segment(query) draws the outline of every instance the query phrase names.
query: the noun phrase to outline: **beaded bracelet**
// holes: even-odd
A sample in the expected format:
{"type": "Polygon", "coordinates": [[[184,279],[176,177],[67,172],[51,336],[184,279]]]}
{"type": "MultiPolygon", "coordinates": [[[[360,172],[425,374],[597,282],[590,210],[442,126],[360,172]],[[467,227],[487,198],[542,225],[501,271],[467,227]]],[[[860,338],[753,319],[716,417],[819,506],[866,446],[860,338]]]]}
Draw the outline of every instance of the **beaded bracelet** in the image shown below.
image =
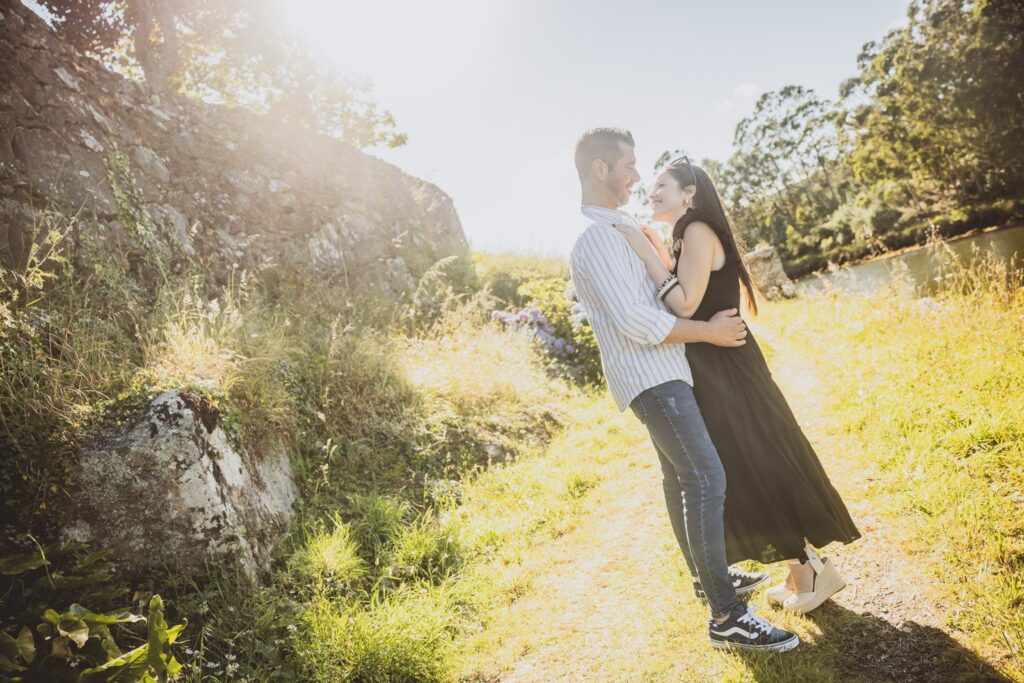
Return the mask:
{"type": "Polygon", "coordinates": [[[674,285],[678,284],[678,280],[675,275],[671,275],[660,285],[658,289],[657,294],[659,298],[663,299],[667,293],[674,285]]]}
{"type": "Polygon", "coordinates": [[[663,301],[669,292],[675,287],[680,285],[677,279],[671,283],[668,288],[658,294],[659,299],[663,301]]]}

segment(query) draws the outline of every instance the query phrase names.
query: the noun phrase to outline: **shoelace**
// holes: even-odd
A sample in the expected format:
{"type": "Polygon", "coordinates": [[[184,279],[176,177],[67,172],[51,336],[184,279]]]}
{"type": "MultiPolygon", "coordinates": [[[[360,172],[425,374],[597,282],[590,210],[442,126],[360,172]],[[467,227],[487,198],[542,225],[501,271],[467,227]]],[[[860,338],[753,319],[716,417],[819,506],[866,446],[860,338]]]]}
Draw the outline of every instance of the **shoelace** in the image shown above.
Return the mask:
{"type": "Polygon", "coordinates": [[[756,574],[737,568],[731,568],[727,571],[731,577],[753,580],[756,576],[756,574]]]}
{"type": "Polygon", "coordinates": [[[766,634],[770,634],[774,627],[765,619],[755,614],[752,608],[748,607],[748,611],[737,619],[741,623],[748,624],[762,631],[766,634]]]}

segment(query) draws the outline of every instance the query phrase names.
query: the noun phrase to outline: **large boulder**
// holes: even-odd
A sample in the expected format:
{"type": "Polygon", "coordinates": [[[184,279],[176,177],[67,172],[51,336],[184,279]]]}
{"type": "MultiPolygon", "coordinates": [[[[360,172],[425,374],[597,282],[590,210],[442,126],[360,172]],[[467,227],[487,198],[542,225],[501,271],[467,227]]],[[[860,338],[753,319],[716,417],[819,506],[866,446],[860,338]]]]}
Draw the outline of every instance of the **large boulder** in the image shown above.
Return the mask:
{"type": "Polygon", "coordinates": [[[757,283],[765,297],[769,300],[775,300],[796,297],[795,287],[785,272],[782,262],[775,249],[770,246],[762,246],[742,257],[753,279],[757,283]]]}
{"type": "Polygon", "coordinates": [[[217,408],[207,400],[185,391],[162,392],[150,405],[144,417],[103,442],[84,450],[72,489],[72,501],[63,537],[113,551],[111,556],[129,568],[142,569],[153,566],[199,567],[209,557],[235,558],[251,576],[264,565],[275,542],[287,530],[297,492],[286,451],[281,445],[268,444],[262,453],[249,453],[233,448],[219,424],[217,408]]]}

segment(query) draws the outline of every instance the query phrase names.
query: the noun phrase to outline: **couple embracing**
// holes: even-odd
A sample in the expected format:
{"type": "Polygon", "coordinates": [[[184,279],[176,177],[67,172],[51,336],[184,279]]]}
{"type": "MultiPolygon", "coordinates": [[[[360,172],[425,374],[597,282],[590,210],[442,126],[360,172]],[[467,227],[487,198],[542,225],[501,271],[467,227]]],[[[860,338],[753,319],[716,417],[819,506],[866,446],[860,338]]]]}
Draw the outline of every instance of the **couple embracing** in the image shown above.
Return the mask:
{"type": "Polygon", "coordinates": [[[649,431],[663,471],[663,488],[671,525],[693,580],[694,592],[710,606],[709,637],[714,648],[787,651],[800,644],[796,634],[777,628],[754,612],[744,598],[769,579],[767,574],[744,571],[730,564],[749,559],[764,563],[788,561],[789,574],[784,582],[766,590],[766,599],[791,612],[807,613],[846,585],[833,564],[814,551],[833,541],[848,543],[861,536],[770,374],[765,359],[738,312],[742,285],[750,308],[756,313],[754,287],[720,200],[707,174],[684,157],[671,162],[657,177],[650,196],[654,219],[673,225],[671,254],[655,232],[617,210],[628,201],[632,185],[638,181],[633,137],[626,131],[602,127],[586,132],[575,145],[575,161],[582,187],[582,213],[591,221],[573,246],[570,262],[573,283],[597,339],[606,381],[620,410],[631,409],[649,431]]]}

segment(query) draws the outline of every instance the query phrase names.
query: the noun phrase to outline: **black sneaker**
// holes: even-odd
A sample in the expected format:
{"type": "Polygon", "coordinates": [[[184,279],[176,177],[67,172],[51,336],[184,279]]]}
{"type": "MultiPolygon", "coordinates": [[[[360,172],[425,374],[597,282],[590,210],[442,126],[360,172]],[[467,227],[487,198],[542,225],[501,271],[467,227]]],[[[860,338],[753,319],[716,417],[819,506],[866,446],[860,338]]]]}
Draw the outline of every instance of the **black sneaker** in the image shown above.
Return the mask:
{"type": "MultiPolygon", "coordinates": [[[[769,580],[769,574],[762,572],[748,572],[733,566],[729,566],[728,572],[737,596],[740,597],[749,594],[755,589],[769,580]]],[[[701,586],[700,581],[694,581],[694,590],[698,599],[706,601],[706,595],[701,586]]]]}
{"type": "Polygon", "coordinates": [[[796,634],[775,627],[765,619],[754,614],[753,608],[744,603],[739,603],[732,610],[728,618],[723,623],[716,623],[713,619],[709,621],[709,636],[712,647],[719,649],[729,649],[786,652],[798,646],[799,640],[796,634]]]}

